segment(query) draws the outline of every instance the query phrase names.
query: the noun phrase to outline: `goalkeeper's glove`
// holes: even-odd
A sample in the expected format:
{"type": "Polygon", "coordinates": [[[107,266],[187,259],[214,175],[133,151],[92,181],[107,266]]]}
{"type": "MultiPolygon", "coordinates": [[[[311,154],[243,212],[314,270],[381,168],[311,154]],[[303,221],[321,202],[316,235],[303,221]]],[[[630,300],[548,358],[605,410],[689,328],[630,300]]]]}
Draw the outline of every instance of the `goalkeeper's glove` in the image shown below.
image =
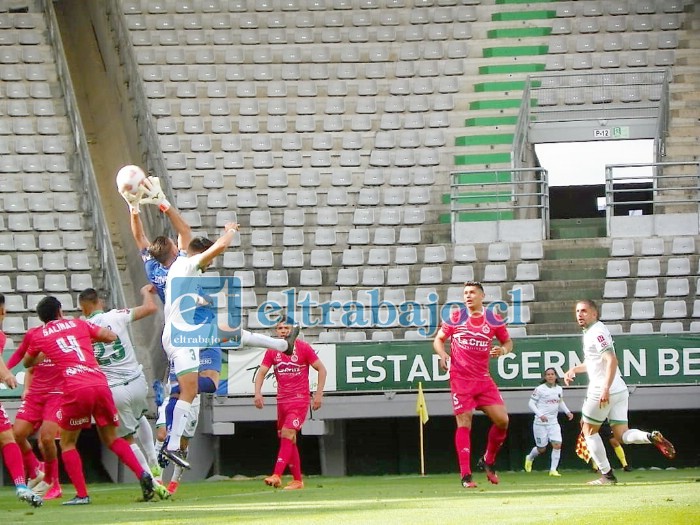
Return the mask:
{"type": "Polygon", "coordinates": [[[166,198],[162,190],[158,177],[152,176],[146,179],[144,196],[140,200],[141,203],[157,205],[162,212],[166,212],[172,206],[166,198]]]}
{"type": "Polygon", "coordinates": [[[122,191],[120,193],[129,206],[130,213],[135,214],[140,213],[139,204],[142,198],[142,192],[132,193],[128,191],[122,191]]]}

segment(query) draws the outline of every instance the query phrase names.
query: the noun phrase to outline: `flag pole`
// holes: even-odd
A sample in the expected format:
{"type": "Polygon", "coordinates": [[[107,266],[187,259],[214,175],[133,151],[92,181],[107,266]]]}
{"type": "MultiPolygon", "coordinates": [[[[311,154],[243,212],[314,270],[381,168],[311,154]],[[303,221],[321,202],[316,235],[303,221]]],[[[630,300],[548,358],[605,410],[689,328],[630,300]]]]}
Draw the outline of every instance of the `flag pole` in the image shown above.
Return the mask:
{"type": "Polygon", "coordinates": [[[424,446],[424,425],[422,420],[419,416],[419,425],[420,447],[420,475],[425,477],[425,469],[424,446]]]}

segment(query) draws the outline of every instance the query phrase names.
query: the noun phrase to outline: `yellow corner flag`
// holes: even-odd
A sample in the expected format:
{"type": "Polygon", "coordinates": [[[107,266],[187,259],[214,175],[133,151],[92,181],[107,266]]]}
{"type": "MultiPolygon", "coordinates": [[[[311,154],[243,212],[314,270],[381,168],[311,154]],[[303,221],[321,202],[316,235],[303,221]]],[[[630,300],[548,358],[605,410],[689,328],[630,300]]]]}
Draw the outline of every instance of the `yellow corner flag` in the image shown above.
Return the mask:
{"type": "Polygon", "coordinates": [[[418,389],[418,394],[416,407],[416,411],[420,418],[421,423],[424,424],[429,420],[429,416],[425,398],[422,387],[422,382],[419,382],[418,389]]]}

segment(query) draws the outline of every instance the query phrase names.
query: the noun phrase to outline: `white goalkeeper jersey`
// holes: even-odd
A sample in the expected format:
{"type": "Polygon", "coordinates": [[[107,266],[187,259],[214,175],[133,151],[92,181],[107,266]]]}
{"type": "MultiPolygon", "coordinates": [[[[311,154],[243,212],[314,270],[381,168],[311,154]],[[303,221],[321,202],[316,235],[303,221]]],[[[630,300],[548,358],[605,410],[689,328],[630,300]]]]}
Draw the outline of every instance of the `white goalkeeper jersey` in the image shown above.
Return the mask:
{"type": "Polygon", "coordinates": [[[532,394],[528,405],[535,415],[534,423],[540,425],[549,425],[558,423],[557,417],[559,411],[567,413],[570,412],[563,400],[563,390],[561,386],[556,384],[551,386],[546,383],[542,383],[536,387],[532,394]],[[546,416],[547,421],[542,421],[540,416],[546,416]]]}
{"type": "MultiPolygon", "coordinates": [[[[598,321],[583,331],[583,343],[584,361],[589,379],[587,397],[595,399],[600,398],[601,392],[606,380],[606,363],[603,358],[604,352],[615,352],[612,336],[606,326],[602,322],[598,321]]],[[[626,390],[627,386],[622,377],[618,367],[616,367],[615,376],[608,393],[613,394],[626,390]]]]}
{"type": "Polygon", "coordinates": [[[115,333],[118,338],[114,343],[105,343],[97,342],[93,343],[93,351],[100,368],[107,378],[108,383],[110,387],[116,386],[127,383],[142,375],[142,365],[138,362],[130,336],[128,326],[134,318],[131,309],[115,309],[107,312],[99,311],[93,313],[87,319],[90,323],[107,328],[115,333]]]}

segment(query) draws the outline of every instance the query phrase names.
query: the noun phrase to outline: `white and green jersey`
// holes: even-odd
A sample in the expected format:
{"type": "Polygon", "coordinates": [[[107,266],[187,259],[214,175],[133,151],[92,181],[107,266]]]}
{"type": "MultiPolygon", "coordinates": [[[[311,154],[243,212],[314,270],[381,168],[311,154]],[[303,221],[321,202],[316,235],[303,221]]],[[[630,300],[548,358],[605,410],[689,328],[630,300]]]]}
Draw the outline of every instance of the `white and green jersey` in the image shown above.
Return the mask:
{"type": "Polygon", "coordinates": [[[129,309],[114,310],[107,312],[97,311],[91,314],[87,319],[90,323],[107,328],[115,333],[118,338],[114,343],[105,343],[97,342],[93,343],[93,351],[100,368],[107,378],[110,387],[126,383],[142,375],[142,365],[138,362],[127,326],[133,321],[133,312],[129,309]]]}
{"type": "MultiPolygon", "coordinates": [[[[614,346],[612,337],[606,326],[602,322],[598,321],[583,331],[583,343],[584,361],[589,379],[589,383],[587,392],[587,396],[595,399],[599,398],[603,387],[606,381],[606,364],[603,358],[604,352],[614,352],[614,346]]],[[[615,368],[615,376],[609,391],[610,395],[626,390],[627,387],[620,373],[619,368],[615,368]]]]}
{"type": "Polygon", "coordinates": [[[561,386],[557,384],[551,386],[546,383],[542,383],[536,387],[531,396],[529,403],[529,408],[534,412],[535,416],[534,423],[540,425],[546,425],[557,424],[558,411],[567,413],[570,411],[563,400],[563,390],[561,386]],[[541,416],[546,416],[547,422],[541,420],[541,416]]]}

